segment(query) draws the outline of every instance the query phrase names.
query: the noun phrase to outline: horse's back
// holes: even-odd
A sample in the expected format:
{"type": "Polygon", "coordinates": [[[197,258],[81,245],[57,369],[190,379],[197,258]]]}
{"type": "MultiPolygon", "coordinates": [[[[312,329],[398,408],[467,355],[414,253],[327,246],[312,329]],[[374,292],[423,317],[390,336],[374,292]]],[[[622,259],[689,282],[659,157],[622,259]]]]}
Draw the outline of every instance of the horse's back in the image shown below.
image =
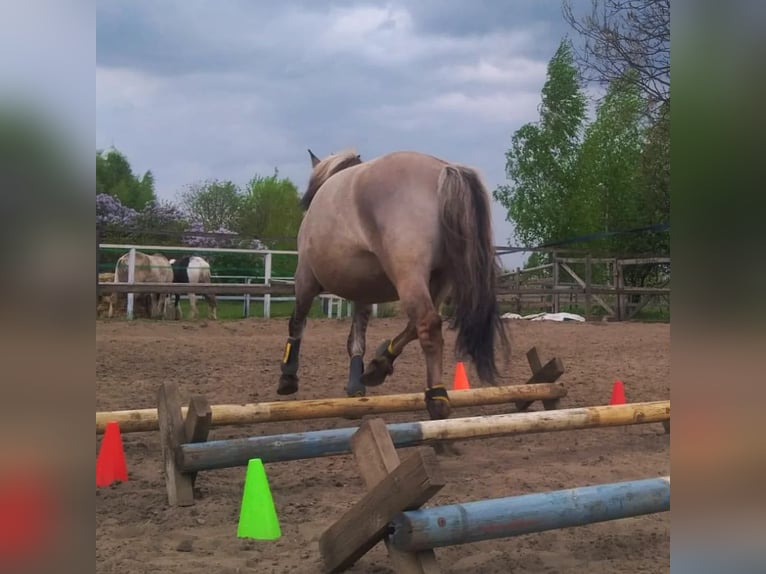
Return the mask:
{"type": "Polygon", "coordinates": [[[441,171],[447,162],[426,154],[405,151],[390,153],[334,174],[319,190],[304,218],[299,235],[299,247],[318,280],[329,290],[343,296],[352,297],[352,284],[358,293],[367,290],[373,299],[377,292],[388,299],[395,292],[394,283],[415,269],[426,275],[441,262],[438,182],[441,171]]]}

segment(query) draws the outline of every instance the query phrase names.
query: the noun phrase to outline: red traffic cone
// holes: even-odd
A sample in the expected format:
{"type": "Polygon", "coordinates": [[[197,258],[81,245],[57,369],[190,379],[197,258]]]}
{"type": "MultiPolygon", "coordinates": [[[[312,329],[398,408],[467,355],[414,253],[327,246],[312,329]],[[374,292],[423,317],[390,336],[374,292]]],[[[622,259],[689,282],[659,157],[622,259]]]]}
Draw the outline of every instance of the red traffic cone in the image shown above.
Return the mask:
{"type": "Polygon", "coordinates": [[[96,483],[97,487],[103,487],[108,486],[116,481],[128,481],[126,462],[124,453],[119,427],[117,422],[108,422],[105,429],[96,463],[96,483]]]}
{"type": "Polygon", "coordinates": [[[624,390],[624,386],[622,381],[616,380],[613,386],[611,398],[609,404],[612,405],[625,404],[626,400],[624,390]]]}
{"type": "Polygon", "coordinates": [[[464,363],[459,361],[456,365],[455,373],[453,383],[453,390],[463,390],[470,389],[470,387],[465,370],[464,363]]]}

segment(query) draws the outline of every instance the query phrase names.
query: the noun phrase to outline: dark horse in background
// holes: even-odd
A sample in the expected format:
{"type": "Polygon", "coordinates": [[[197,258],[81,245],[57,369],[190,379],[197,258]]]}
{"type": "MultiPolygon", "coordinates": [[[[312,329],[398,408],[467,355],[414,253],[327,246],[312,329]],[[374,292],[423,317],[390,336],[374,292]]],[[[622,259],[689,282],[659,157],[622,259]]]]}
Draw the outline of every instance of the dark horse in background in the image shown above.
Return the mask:
{"type": "MultiPolygon", "coordinates": [[[[211,275],[209,263],[201,257],[197,256],[184,256],[177,260],[173,259],[169,261],[173,271],[173,283],[183,283],[194,284],[211,283],[211,275]]],[[[206,292],[203,296],[206,300],[208,304],[208,316],[214,320],[217,320],[217,304],[215,294],[206,292]]],[[[192,318],[197,318],[198,312],[195,293],[189,291],[188,295],[192,318]]],[[[174,298],[175,319],[182,319],[182,313],[180,305],[180,293],[175,293],[174,298]]]]}
{"type": "Polygon", "coordinates": [[[299,351],[307,316],[316,296],[325,290],[355,303],[347,347],[350,362],[347,395],[364,396],[367,386],[380,385],[393,371],[393,363],[409,343],[418,339],[425,357],[426,379],[425,403],[431,419],[449,418],[451,408],[442,373],[443,346],[442,319],[437,309],[448,295],[455,312],[451,326],[457,330],[456,351],[459,356],[472,359],[481,380],[495,386],[497,373],[494,352],[498,337],[507,353],[509,346],[497,308],[495,283],[499,268],[495,259],[489,196],[476,170],[412,151],[390,153],[364,163],[354,151],[335,154],[320,160],[309,150],[313,168],[303,202],[305,212],[298,236],[298,261],[295,276],[295,306],[289,322],[289,333],[282,361],[278,394],[287,395],[298,392],[299,351]],[[365,369],[366,332],[372,304],[400,300],[409,320],[405,330],[383,343],[365,369]]]}

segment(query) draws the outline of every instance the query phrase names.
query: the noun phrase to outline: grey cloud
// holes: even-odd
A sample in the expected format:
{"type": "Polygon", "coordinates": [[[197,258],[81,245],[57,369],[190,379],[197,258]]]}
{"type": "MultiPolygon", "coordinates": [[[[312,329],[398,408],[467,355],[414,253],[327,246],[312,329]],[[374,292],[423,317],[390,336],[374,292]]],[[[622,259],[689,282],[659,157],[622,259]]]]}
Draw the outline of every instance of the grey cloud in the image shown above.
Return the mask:
{"type": "MultiPolygon", "coordinates": [[[[513,131],[526,121],[534,120],[545,67],[565,30],[558,2],[469,2],[428,0],[415,2],[248,2],[202,3],[136,0],[130,3],[100,2],[97,12],[98,117],[97,142],[101,147],[112,143],[126,152],[137,170],[153,169],[161,196],[171,197],[186,184],[211,176],[243,183],[256,173],[269,173],[276,167],[303,188],[308,176],[307,146],[322,154],[353,145],[367,158],[396,149],[418,149],[479,167],[490,189],[504,182],[504,154],[513,131]]],[[[505,243],[513,231],[500,206],[493,206],[497,242],[505,243]]]]}

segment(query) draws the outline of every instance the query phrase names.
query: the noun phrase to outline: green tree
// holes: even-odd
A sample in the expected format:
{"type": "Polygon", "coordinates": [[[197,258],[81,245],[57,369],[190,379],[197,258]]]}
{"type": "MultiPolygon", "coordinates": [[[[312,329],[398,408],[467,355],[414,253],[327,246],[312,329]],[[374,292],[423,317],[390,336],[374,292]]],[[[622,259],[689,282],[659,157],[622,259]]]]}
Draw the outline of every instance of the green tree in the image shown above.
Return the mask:
{"type": "Polygon", "coordinates": [[[571,44],[563,39],[548,66],[546,82],[543,87],[539,122],[524,124],[512,137],[511,149],[506,153],[506,174],[512,185],[499,186],[493,193],[493,197],[508,210],[508,219],[514,221],[516,237],[525,244],[537,244],[569,236],[575,226],[570,212],[577,188],[579,143],[586,114],[586,100],[578,80],[571,44]]]}
{"type": "MultiPolygon", "coordinates": [[[[669,101],[661,107],[656,117],[647,129],[645,142],[642,152],[642,176],[644,184],[643,200],[647,207],[653,215],[653,221],[660,222],[670,222],[670,106],[669,101]]],[[[666,235],[661,240],[665,246],[664,250],[669,251],[669,243],[666,235]]]]}
{"type": "MultiPolygon", "coordinates": [[[[647,213],[642,198],[644,187],[642,179],[641,162],[644,130],[641,121],[644,102],[635,83],[627,79],[612,81],[598,109],[595,120],[587,127],[579,156],[579,169],[577,185],[576,200],[571,207],[571,214],[578,227],[575,232],[579,234],[629,229],[654,223],[653,214],[647,213]]],[[[642,239],[641,235],[619,235],[592,242],[590,247],[602,247],[612,252],[631,251],[636,241],[642,239]]]]}
{"type": "Polygon", "coordinates": [[[266,177],[255,175],[248,184],[241,211],[239,229],[240,233],[257,237],[272,249],[295,249],[297,233],[301,223],[303,214],[300,204],[300,197],[297,187],[287,178],[279,178],[277,169],[273,175],[266,177]]]}
{"type": "Polygon", "coordinates": [[[96,187],[97,193],[105,193],[117,198],[124,205],[139,211],[156,199],[153,174],[149,171],[145,172],[143,176],[139,178],[133,172],[126,156],[121,152],[115,149],[110,149],[105,151],[97,151],[96,158],[96,187]]]}
{"type": "Polygon", "coordinates": [[[232,181],[223,181],[214,180],[191,184],[181,195],[180,202],[189,219],[200,223],[204,231],[216,231],[221,229],[234,230],[238,225],[244,197],[237,186],[232,181]]]}

